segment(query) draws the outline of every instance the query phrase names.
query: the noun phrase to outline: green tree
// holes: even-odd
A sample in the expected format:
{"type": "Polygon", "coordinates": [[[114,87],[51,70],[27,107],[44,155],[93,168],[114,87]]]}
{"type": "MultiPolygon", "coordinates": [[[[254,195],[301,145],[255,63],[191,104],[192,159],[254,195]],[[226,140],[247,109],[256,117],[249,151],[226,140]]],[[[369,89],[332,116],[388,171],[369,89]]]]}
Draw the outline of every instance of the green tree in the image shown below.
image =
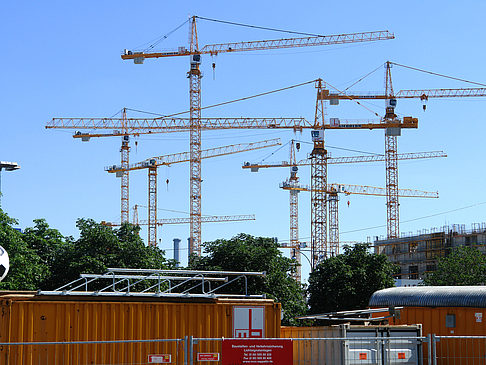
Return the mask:
{"type": "Polygon", "coordinates": [[[167,261],[163,251],[156,247],[145,246],[138,233],[140,228],[127,223],[116,229],[98,223],[91,219],[78,219],[77,226],[80,231],[80,238],[76,240],[70,239],[56,252],[55,261],[51,268],[52,274],[49,279],[45,281],[43,289],[54,289],[78,278],[81,273],[105,273],[108,268],[134,268],[161,269],[174,268],[173,260],[167,261]]]}
{"type": "MultiPolygon", "coordinates": [[[[306,311],[303,288],[291,276],[294,265],[292,260],[283,256],[274,240],[270,238],[256,237],[246,234],[240,234],[228,240],[221,239],[203,244],[205,256],[192,256],[190,261],[189,268],[197,270],[247,271],[266,271],[266,277],[248,277],[248,294],[264,294],[282,304],[284,324],[296,324],[295,316],[303,315],[306,311]]],[[[235,284],[226,286],[223,292],[230,293],[244,293],[244,283],[240,281],[235,284]]]]}
{"type": "Polygon", "coordinates": [[[34,227],[26,228],[22,236],[23,241],[36,253],[40,262],[44,269],[44,274],[42,279],[37,284],[36,289],[44,287],[49,280],[52,274],[52,269],[58,264],[58,259],[62,254],[66,244],[65,238],[62,235],[58,230],[49,227],[49,226],[45,219],[34,219],[34,227]]]}
{"type": "Polygon", "coordinates": [[[437,270],[427,275],[424,281],[424,285],[447,286],[483,285],[486,283],[486,256],[475,247],[462,246],[454,248],[446,257],[440,258],[437,263],[437,270]]]}
{"type": "Polygon", "coordinates": [[[389,287],[394,286],[393,274],[396,273],[397,267],[388,261],[387,256],[370,253],[370,244],[361,243],[353,246],[344,246],[344,253],[327,259],[321,262],[310,275],[308,290],[309,297],[308,302],[311,313],[324,313],[342,310],[366,309],[370,297],[375,291],[389,287]]]}
{"type": "Polygon", "coordinates": [[[49,269],[47,264],[41,260],[34,248],[30,247],[28,243],[24,240],[24,235],[20,232],[14,229],[13,226],[19,224],[16,220],[10,217],[0,209],[0,244],[7,252],[9,256],[10,269],[5,279],[0,284],[0,289],[5,290],[34,290],[38,289],[39,285],[49,274],[49,269]]]}

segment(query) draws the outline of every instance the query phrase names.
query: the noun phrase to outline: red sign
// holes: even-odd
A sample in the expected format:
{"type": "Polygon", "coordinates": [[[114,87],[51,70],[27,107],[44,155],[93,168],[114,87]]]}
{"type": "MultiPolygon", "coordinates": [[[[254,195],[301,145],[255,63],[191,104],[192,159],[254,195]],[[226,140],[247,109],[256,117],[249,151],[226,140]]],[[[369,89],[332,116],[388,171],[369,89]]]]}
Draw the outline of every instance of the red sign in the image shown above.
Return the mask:
{"type": "Polygon", "coordinates": [[[236,339],[223,339],[222,350],[222,365],[234,365],[239,364],[250,365],[271,364],[280,365],[293,365],[293,347],[291,339],[268,340],[264,339],[259,340],[251,339],[238,340],[236,339]]]}
{"type": "Polygon", "coordinates": [[[197,361],[219,361],[219,353],[197,353],[197,361]]]}
{"type": "Polygon", "coordinates": [[[359,360],[367,360],[367,353],[359,353],[359,360]]]}
{"type": "Polygon", "coordinates": [[[155,355],[148,355],[148,363],[171,363],[171,355],[169,354],[159,354],[155,355]]]}
{"type": "Polygon", "coordinates": [[[398,352],[398,359],[406,359],[405,353],[403,352],[398,352]]]}

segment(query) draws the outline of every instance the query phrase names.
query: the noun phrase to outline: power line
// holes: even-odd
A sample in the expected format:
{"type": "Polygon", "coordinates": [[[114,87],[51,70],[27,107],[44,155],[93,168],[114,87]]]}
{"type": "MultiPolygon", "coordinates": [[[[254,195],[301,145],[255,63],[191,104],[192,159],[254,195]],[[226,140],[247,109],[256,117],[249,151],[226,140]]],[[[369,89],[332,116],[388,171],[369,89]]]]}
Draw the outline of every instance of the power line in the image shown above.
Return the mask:
{"type": "MultiPolygon", "coordinates": [[[[402,221],[399,222],[401,223],[407,223],[420,220],[429,218],[437,216],[454,212],[467,209],[478,206],[486,204],[486,200],[485,202],[482,202],[450,210],[437,213],[425,216],[414,218],[408,220],[402,221]]],[[[339,233],[341,234],[352,233],[356,232],[369,230],[373,229],[386,227],[386,225],[379,225],[377,226],[369,227],[358,229],[342,232],[339,233]]]]}

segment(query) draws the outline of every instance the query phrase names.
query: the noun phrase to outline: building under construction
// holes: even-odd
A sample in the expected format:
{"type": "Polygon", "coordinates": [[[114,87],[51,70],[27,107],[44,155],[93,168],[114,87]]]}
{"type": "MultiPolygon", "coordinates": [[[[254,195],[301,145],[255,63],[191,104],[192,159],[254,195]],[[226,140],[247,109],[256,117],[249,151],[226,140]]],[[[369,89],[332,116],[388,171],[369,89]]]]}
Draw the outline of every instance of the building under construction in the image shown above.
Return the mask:
{"type": "Polygon", "coordinates": [[[397,264],[400,268],[399,279],[418,280],[422,280],[427,272],[431,272],[436,270],[437,260],[442,257],[447,256],[453,248],[461,246],[474,246],[486,254],[486,223],[473,223],[471,229],[467,230],[464,224],[459,225],[445,226],[428,230],[419,231],[416,235],[410,234],[398,238],[383,240],[376,238],[374,242],[375,252],[381,254],[385,254],[391,262],[397,264]]]}

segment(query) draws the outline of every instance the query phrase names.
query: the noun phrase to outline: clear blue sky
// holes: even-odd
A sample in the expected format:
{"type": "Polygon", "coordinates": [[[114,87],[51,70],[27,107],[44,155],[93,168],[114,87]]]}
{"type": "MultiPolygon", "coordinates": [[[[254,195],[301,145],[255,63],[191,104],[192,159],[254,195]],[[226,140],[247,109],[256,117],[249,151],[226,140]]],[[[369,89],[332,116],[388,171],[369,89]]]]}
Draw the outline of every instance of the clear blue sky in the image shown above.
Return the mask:
{"type": "MultiPolygon", "coordinates": [[[[118,222],[120,211],[120,180],[104,171],[103,166],[120,163],[120,139],[92,139],[88,144],[73,139],[69,131],[46,130],[44,126],[53,117],[110,117],[124,107],[164,114],[188,110],[188,60],[184,58],[148,60],[141,66],[119,59],[123,48],[134,48],[170,32],[192,15],[276,28],[322,34],[350,33],[386,29],[395,33],[397,39],[374,43],[223,55],[203,58],[202,105],[208,105],[300,83],[320,77],[339,88],[346,88],[365,74],[380,67],[374,74],[353,89],[357,91],[383,91],[385,70],[379,66],[388,60],[444,74],[486,83],[485,52],[483,45],[486,3],[479,1],[372,1],[324,2],[320,1],[242,2],[212,1],[46,1],[2,1],[0,5],[2,42],[1,79],[2,130],[0,148],[0,160],[17,161],[22,168],[14,173],[2,172],[2,208],[24,228],[30,226],[34,218],[46,218],[49,224],[66,235],[77,236],[76,219],[82,217],[118,222]],[[211,62],[217,63],[214,78],[211,62]]],[[[397,110],[401,116],[411,115],[419,118],[419,130],[404,131],[399,139],[399,152],[444,150],[450,156],[446,159],[400,162],[399,187],[440,192],[439,200],[401,199],[401,231],[408,232],[450,224],[470,224],[484,221],[485,201],[483,147],[486,126],[482,99],[432,100],[424,113],[420,101],[400,101],[397,110]]],[[[265,170],[256,174],[240,169],[244,161],[258,161],[273,153],[266,161],[288,160],[287,147],[277,150],[265,150],[204,161],[202,213],[209,215],[256,214],[257,220],[252,222],[203,225],[203,241],[231,237],[240,232],[289,240],[289,194],[279,189],[278,184],[290,175],[286,169],[265,170]]],[[[299,117],[313,120],[316,90],[310,85],[298,89],[203,112],[203,116],[299,117]]],[[[341,241],[359,241],[386,234],[385,198],[352,196],[342,198],[340,214],[341,241]]],[[[188,212],[189,165],[185,164],[159,169],[159,208],[188,212]]],[[[199,44],[289,37],[283,34],[199,21],[199,44]]],[[[292,137],[310,143],[309,133],[249,130],[203,133],[203,148],[281,137],[286,144],[292,137]]],[[[188,151],[188,134],[173,134],[138,138],[136,147],[132,141],[131,163],[162,154],[188,151]]],[[[383,131],[338,131],[326,133],[327,146],[379,153],[384,151],[383,131]]],[[[370,165],[329,167],[329,182],[382,186],[385,182],[384,163],[370,165]]],[[[394,89],[414,89],[444,87],[470,87],[466,84],[394,67],[394,89]]],[[[144,170],[131,174],[130,205],[147,203],[147,177],[144,170]]],[[[172,238],[179,237],[185,241],[189,233],[189,226],[166,226],[159,230],[162,247],[171,258],[172,238]]],[[[374,115],[343,102],[339,107],[328,108],[328,117],[369,119],[374,115]]],[[[305,241],[310,237],[310,197],[303,192],[300,196],[300,238],[305,241]]],[[[159,45],[158,49],[172,49],[187,45],[188,29],[185,25],[159,45]]],[[[160,210],[159,218],[181,217],[186,214],[160,210]]],[[[301,183],[310,183],[309,169],[301,168],[301,183]]],[[[304,158],[312,147],[304,142],[297,158],[304,158]]],[[[377,101],[366,106],[382,114],[383,104],[377,101]]],[[[329,147],[332,157],[354,154],[329,147]]],[[[140,210],[140,219],[146,218],[146,211],[140,210]]]]}

